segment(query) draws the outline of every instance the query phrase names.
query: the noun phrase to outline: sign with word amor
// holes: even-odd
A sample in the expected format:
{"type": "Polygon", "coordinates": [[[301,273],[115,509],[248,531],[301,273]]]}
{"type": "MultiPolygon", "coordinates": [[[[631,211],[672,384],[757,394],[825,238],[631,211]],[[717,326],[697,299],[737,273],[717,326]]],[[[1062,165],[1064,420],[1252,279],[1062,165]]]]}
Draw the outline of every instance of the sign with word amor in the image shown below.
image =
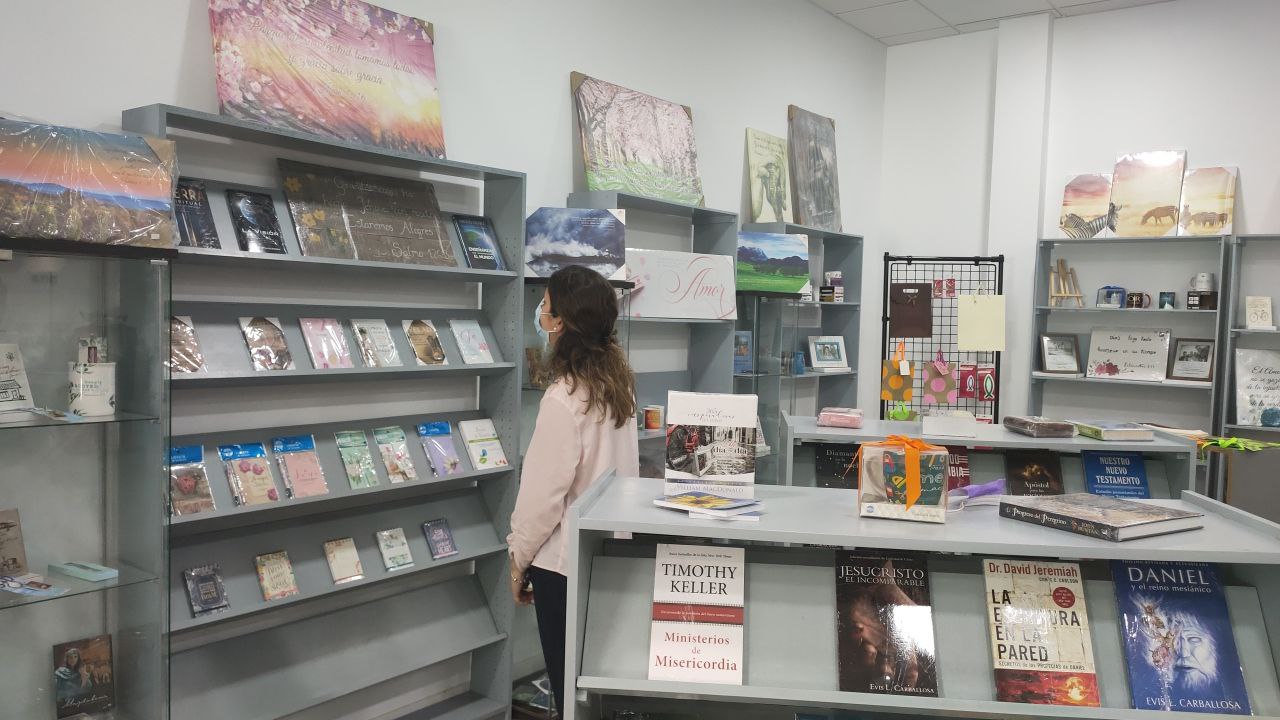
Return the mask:
{"type": "Polygon", "coordinates": [[[731,256],[644,249],[626,248],[627,279],[635,283],[629,302],[629,315],[635,318],[709,319],[736,319],[735,259],[731,256]]]}
{"type": "Polygon", "coordinates": [[[1166,329],[1096,328],[1091,333],[1088,361],[1087,376],[1093,378],[1116,379],[1161,382],[1166,378],[1171,331],[1166,329]]]}

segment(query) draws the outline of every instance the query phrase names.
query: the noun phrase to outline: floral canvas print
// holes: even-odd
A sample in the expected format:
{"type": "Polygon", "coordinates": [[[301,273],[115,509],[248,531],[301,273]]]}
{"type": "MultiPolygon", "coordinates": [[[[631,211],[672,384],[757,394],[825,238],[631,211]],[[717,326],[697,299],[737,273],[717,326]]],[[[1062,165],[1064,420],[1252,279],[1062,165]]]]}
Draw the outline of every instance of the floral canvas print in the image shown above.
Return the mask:
{"type": "Polygon", "coordinates": [[[571,76],[571,86],[577,109],[582,145],[587,189],[593,191],[617,190],[652,198],[701,207],[705,201],[698,169],[691,108],[575,72],[571,76]]]}
{"type": "Polygon", "coordinates": [[[434,32],[431,23],[356,0],[329,0],[325,2],[291,2],[284,0],[210,0],[209,8],[221,111],[225,114],[291,130],[438,158],[446,156],[434,53],[434,32]]]}

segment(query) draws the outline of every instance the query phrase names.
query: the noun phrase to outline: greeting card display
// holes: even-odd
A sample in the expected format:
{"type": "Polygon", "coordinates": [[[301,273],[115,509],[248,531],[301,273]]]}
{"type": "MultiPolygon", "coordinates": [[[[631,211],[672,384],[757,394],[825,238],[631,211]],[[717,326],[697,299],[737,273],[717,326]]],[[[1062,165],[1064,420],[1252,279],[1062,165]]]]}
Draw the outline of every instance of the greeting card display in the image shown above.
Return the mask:
{"type": "Polygon", "coordinates": [[[170,320],[170,355],[167,365],[172,373],[197,373],[206,371],[205,359],[200,347],[191,316],[173,316],[170,320]]]}
{"type": "Polygon", "coordinates": [[[435,476],[440,477],[463,472],[462,462],[454,444],[451,429],[448,422],[439,421],[420,424],[415,429],[426,452],[435,476]]]}
{"type": "Polygon", "coordinates": [[[628,279],[638,284],[631,294],[629,305],[629,316],[637,318],[737,319],[734,257],[670,251],[627,248],[628,279]]]}
{"type": "Polygon", "coordinates": [[[295,366],[283,332],[282,326],[278,318],[270,317],[240,317],[239,321],[251,358],[255,371],[294,370],[295,366]]]}
{"type": "Polygon", "coordinates": [[[416,363],[420,366],[439,365],[448,365],[447,357],[439,338],[439,334],[432,321],[420,319],[410,320],[402,320],[402,327],[413,351],[416,363]]]}
{"type": "Polygon", "coordinates": [[[490,364],[494,362],[489,344],[479,323],[474,320],[456,320],[449,320],[450,328],[454,336],[465,364],[490,364]]]}
{"type": "Polygon", "coordinates": [[[1086,376],[1093,378],[1120,379],[1159,382],[1164,380],[1166,376],[1170,345],[1170,329],[1096,328],[1091,333],[1086,376]]]}
{"type": "Polygon", "coordinates": [[[946,521],[946,491],[949,462],[949,453],[946,447],[927,443],[918,439],[895,435],[878,442],[863,443],[858,454],[859,477],[858,481],[860,516],[939,523],[946,521]]]}
{"type": "Polygon", "coordinates": [[[283,478],[287,495],[292,498],[326,495],[329,491],[322,467],[317,454],[313,435],[297,436],[277,437],[272,440],[272,453],[276,456],[283,478]]]}
{"type": "Polygon", "coordinates": [[[219,446],[219,453],[233,497],[237,505],[254,505],[279,501],[279,494],[274,483],[265,448],[261,442],[219,446]]]}
{"type": "Polygon", "coordinates": [[[170,450],[170,511],[172,515],[186,515],[215,511],[216,507],[204,462],[203,447],[199,445],[190,446],[173,446],[170,450]]]}
{"type": "Polygon", "coordinates": [[[299,321],[314,369],[341,368],[353,368],[353,364],[345,333],[339,321],[334,318],[300,318],[299,321]]]}
{"type": "Polygon", "coordinates": [[[334,433],[340,456],[343,462],[345,471],[352,489],[361,489],[377,486],[379,481],[371,452],[364,431],[354,430],[334,433]]]}
{"type": "Polygon", "coordinates": [[[403,429],[398,426],[387,426],[373,429],[373,434],[390,481],[394,484],[415,480],[417,476],[408,448],[407,439],[403,429]]]}
{"type": "Polygon", "coordinates": [[[394,340],[384,319],[353,319],[349,321],[356,338],[362,361],[365,367],[396,367],[402,365],[394,340]]]}

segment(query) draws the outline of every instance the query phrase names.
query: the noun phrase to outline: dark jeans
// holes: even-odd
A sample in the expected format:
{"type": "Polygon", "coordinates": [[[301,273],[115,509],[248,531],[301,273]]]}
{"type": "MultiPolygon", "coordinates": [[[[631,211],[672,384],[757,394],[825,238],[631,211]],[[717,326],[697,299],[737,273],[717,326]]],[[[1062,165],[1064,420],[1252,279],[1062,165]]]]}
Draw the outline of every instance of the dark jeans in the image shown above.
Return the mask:
{"type": "Polygon", "coordinates": [[[528,570],[528,576],[533,586],[535,610],[543,655],[558,711],[564,715],[564,695],[565,643],[567,608],[567,578],[561,574],[532,566],[528,570]]]}

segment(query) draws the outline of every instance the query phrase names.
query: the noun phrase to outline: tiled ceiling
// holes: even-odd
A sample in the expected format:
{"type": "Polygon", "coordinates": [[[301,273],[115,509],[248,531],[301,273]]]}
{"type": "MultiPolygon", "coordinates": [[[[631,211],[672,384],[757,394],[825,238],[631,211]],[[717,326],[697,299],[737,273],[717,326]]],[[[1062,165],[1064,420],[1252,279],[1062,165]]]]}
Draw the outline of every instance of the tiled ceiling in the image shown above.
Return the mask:
{"type": "Polygon", "coordinates": [[[1164,0],[812,0],[818,5],[850,25],[888,45],[894,45],[995,28],[1001,19],[1049,12],[1056,17],[1075,16],[1168,1],[1164,0]]]}

